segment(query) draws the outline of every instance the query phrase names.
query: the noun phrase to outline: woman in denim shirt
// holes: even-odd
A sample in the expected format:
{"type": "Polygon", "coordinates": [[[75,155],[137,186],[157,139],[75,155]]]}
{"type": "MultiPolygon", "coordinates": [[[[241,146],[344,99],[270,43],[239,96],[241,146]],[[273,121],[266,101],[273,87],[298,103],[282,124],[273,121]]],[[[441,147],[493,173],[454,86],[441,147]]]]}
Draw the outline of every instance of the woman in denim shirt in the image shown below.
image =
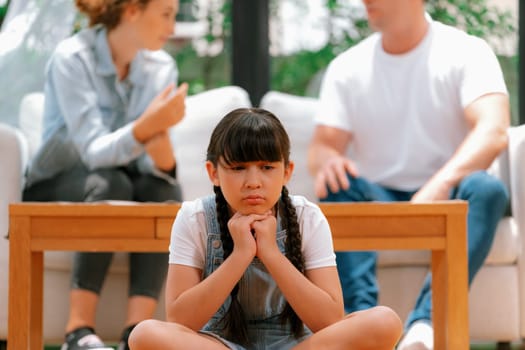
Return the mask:
{"type": "MultiPolygon", "coordinates": [[[[173,32],[178,5],[177,0],[76,0],[77,7],[90,18],[90,27],[65,40],[58,45],[48,64],[46,74],[43,143],[29,166],[23,200],[28,201],[98,201],[102,200],[159,201],[181,200],[181,192],[176,180],[176,162],[168,130],[184,117],[187,85],[183,84],[176,90],[177,74],[175,63],[168,54],[160,50],[173,32]]],[[[66,329],[66,340],[61,350],[108,349],[95,334],[95,314],[101,288],[112,258],[112,253],[79,253],[75,254],[70,297],[70,314],[66,329]]],[[[130,253],[130,283],[127,318],[119,349],[128,349],[127,340],[130,331],[139,321],[152,317],[167,271],[167,253],[130,253]]]]}
{"type": "Polygon", "coordinates": [[[270,112],[260,109],[236,109],[224,117],[215,128],[208,146],[206,168],[214,189],[215,195],[184,202],[172,226],[168,277],[166,288],[166,309],[167,321],[149,320],[139,323],[131,334],[129,343],[133,350],[165,349],[205,349],[264,350],[317,349],[392,350],[401,333],[402,325],[398,316],[388,307],[380,306],[344,316],[342,292],[338,277],[329,225],[319,207],[304,197],[289,194],[286,185],[293,173],[294,163],[289,159],[290,141],[280,121],[270,112]]]}

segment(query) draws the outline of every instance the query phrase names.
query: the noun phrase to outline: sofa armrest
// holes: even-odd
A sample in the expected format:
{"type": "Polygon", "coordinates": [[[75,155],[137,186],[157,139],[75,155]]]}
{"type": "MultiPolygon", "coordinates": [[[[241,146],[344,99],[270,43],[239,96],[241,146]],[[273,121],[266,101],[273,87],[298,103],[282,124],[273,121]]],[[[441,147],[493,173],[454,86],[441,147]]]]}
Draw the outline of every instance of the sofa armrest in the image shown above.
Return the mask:
{"type": "Polygon", "coordinates": [[[7,235],[8,225],[8,206],[10,202],[16,202],[21,200],[21,194],[24,183],[23,181],[25,168],[27,167],[28,155],[27,157],[28,147],[25,138],[20,131],[6,124],[0,123],[0,163],[2,166],[2,172],[0,178],[0,235],[3,237],[7,235]]]}
{"type": "Polygon", "coordinates": [[[525,239],[525,144],[525,125],[509,128],[509,144],[508,148],[509,158],[509,172],[511,199],[512,214],[515,220],[519,237],[521,251],[518,257],[518,269],[519,273],[518,280],[519,285],[520,317],[520,334],[525,334],[525,239]]]}
{"type": "Polygon", "coordinates": [[[509,160],[509,175],[511,198],[512,215],[516,218],[518,228],[522,235],[522,240],[525,245],[525,163],[525,125],[514,127],[509,128],[509,139],[508,154],[509,160]]]}

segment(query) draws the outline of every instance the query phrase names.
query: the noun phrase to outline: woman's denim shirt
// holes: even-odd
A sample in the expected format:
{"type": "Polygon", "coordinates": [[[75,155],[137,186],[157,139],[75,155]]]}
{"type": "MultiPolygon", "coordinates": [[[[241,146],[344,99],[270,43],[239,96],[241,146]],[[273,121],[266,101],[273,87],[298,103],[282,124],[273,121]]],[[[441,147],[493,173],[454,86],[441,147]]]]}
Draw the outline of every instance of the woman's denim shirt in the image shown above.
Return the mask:
{"type": "Polygon", "coordinates": [[[144,146],[135,139],[132,132],[132,122],[142,114],[152,100],[169,84],[177,82],[177,70],[173,58],[163,51],[139,51],[131,63],[127,78],[119,82],[107,39],[107,30],[100,25],[84,30],[60,43],[48,63],[46,70],[45,97],[42,144],[29,167],[26,186],[54,176],[60,172],[68,170],[81,160],[88,169],[125,166],[136,160],[139,171],[160,176],[171,182],[175,181],[154,167],[152,160],[145,152],[144,146]]]}

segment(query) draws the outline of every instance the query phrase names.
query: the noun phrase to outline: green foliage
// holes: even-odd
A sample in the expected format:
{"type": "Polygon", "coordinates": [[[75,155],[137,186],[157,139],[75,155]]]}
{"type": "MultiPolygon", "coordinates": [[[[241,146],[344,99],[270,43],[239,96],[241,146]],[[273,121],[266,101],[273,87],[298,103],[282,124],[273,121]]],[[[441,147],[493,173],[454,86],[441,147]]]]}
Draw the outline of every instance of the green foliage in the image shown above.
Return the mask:
{"type": "Polygon", "coordinates": [[[195,50],[190,46],[186,46],[182,48],[167,47],[168,52],[175,56],[180,76],[179,77],[179,82],[189,82],[188,96],[201,92],[217,87],[230,85],[230,77],[231,73],[229,51],[225,51],[217,56],[199,56],[195,50]]]}
{"type": "MultiPolygon", "coordinates": [[[[316,96],[323,70],[333,58],[343,51],[356,44],[370,33],[364,13],[358,11],[345,0],[325,0],[325,6],[329,14],[328,25],[328,40],[326,45],[316,50],[302,50],[291,55],[273,57],[271,64],[271,89],[298,95],[316,96]],[[350,30],[344,31],[333,23],[349,22],[353,24],[350,30]]],[[[231,84],[231,68],[232,0],[212,1],[206,17],[208,30],[204,40],[207,45],[222,45],[223,50],[217,55],[198,54],[192,45],[188,44],[182,47],[173,45],[166,48],[176,58],[180,74],[180,81],[189,82],[189,94],[193,94],[213,88],[231,84]]],[[[433,19],[462,29],[471,34],[486,39],[489,43],[506,38],[517,31],[512,13],[489,5],[487,0],[427,0],[427,10],[433,19]]],[[[513,124],[518,120],[518,99],[517,95],[518,85],[517,62],[519,58],[515,57],[499,57],[510,93],[513,124]]],[[[199,9],[196,0],[180,0],[181,12],[178,20],[192,20],[199,9]]],[[[279,0],[270,0],[270,16],[276,19],[281,5],[279,0]]],[[[73,33],[86,26],[86,20],[80,13],[75,21],[73,33]]],[[[0,8],[0,26],[5,17],[10,1],[8,0],[0,8]]],[[[293,4],[307,13],[308,5],[302,0],[295,0],[293,4]]]]}
{"type": "Polygon", "coordinates": [[[5,4],[0,6],[0,26],[1,28],[4,19],[6,15],[8,6],[9,6],[10,1],[8,0],[4,3],[5,4]]]}
{"type": "Polygon", "coordinates": [[[484,38],[503,38],[516,31],[512,16],[509,11],[501,11],[496,7],[487,5],[487,0],[434,0],[429,2],[428,9],[433,18],[447,24],[464,29],[467,33],[484,38]]]}
{"type": "MultiPolygon", "coordinates": [[[[316,95],[320,75],[329,62],[338,54],[360,41],[370,33],[364,14],[344,0],[325,0],[325,6],[329,13],[328,28],[329,39],[326,45],[317,50],[302,50],[291,55],[273,57],[271,65],[271,89],[301,95],[316,95]],[[342,21],[353,23],[351,29],[343,32],[335,23],[342,21]]],[[[231,14],[232,0],[225,0],[210,10],[206,17],[210,29],[206,38],[208,45],[221,40],[225,48],[220,55],[200,57],[191,46],[172,51],[172,54],[176,56],[182,80],[190,82],[190,94],[220,86],[228,85],[231,80],[230,58],[232,21],[231,14]],[[218,24],[216,19],[222,19],[222,31],[216,35],[211,29],[218,24]]],[[[427,0],[427,10],[434,19],[460,28],[471,34],[484,38],[490,41],[499,38],[505,38],[516,31],[511,13],[488,5],[487,0],[427,0]]],[[[278,0],[271,0],[269,13],[275,17],[280,5],[278,0]]],[[[308,6],[303,0],[298,0],[293,3],[306,12],[308,6]]]]}
{"type": "MultiPolygon", "coordinates": [[[[189,95],[208,90],[217,87],[231,85],[231,69],[230,64],[232,19],[231,12],[232,0],[226,0],[222,2],[214,2],[205,15],[207,26],[207,33],[200,44],[209,47],[217,44],[223,45],[223,49],[219,55],[199,55],[193,46],[189,43],[181,47],[174,45],[167,45],[166,50],[176,58],[179,72],[179,81],[189,83],[189,95]],[[216,33],[217,26],[221,28],[220,32],[216,33]]],[[[194,11],[198,11],[197,7],[194,11]]]]}
{"type": "MultiPolygon", "coordinates": [[[[357,43],[370,33],[366,20],[362,18],[353,18],[354,29],[353,33],[345,33],[342,39],[336,40],[335,32],[330,33],[330,39],[326,46],[314,52],[304,50],[289,56],[274,58],[272,70],[272,89],[302,95],[317,95],[317,89],[311,85],[319,83],[313,80],[337,54],[357,43]]],[[[511,13],[487,5],[487,0],[428,0],[427,11],[433,19],[460,28],[473,35],[487,39],[504,38],[516,31],[511,13]]],[[[352,10],[342,0],[327,0],[326,5],[333,21],[352,10]]]]}

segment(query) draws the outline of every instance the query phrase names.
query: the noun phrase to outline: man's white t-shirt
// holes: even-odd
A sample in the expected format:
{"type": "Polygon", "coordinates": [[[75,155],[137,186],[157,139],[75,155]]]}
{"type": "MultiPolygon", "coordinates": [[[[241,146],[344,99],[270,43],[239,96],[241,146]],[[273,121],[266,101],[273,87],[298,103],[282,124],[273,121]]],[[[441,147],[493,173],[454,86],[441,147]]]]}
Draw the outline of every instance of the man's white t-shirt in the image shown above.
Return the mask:
{"type": "MultiPolygon", "coordinates": [[[[202,199],[197,199],[193,201],[185,201],[178,212],[172,228],[170,246],[169,263],[190,266],[203,270],[205,266],[206,249],[208,236],[207,231],[205,212],[202,199]]],[[[292,204],[296,209],[299,224],[302,235],[302,252],[305,263],[305,270],[336,265],[331,232],[326,218],[317,205],[309,201],[304,196],[291,196],[292,204]]]]}
{"type": "Polygon", "coordinates": [[[418,189],[449,160],[469,131],[464,114],[464,108],[478,98],[489,93],[507,93],[501,69],[494,53],[485,41],[454,28],[432,20],[428,17],[429,29],[425,37],[418,46],[406,54],[392,55],[385,52],[381,44],[381,33],[376,33],[338,56],[329,65],[321,88],[319,109],[316,115],[316,123],[342,129],[352,133],[352,140],[347,156],[356,162],[360,176],[387,187],[409,191],[418,189]]]}

